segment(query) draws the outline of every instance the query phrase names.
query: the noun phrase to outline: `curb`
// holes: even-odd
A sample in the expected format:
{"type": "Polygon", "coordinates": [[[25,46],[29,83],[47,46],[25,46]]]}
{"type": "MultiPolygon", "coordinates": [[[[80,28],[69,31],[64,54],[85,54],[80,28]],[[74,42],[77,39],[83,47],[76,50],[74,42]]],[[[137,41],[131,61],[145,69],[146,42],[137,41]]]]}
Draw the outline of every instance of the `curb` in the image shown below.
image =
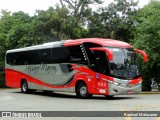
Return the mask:
{"type": "Polygon", "coordinates": [[[142,92],[139,94],[160,94],[160,91],[147,91],[146,92],[142,92]]]}

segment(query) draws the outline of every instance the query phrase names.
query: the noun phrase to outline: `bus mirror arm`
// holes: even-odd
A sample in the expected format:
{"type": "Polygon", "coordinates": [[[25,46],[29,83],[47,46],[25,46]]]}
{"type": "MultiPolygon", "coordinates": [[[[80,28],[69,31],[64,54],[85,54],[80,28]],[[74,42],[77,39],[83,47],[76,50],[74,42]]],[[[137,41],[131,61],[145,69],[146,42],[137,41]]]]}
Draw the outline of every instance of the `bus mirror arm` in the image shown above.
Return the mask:
{"type": "Polygon", "coordinates": [[[111,51],[112,50],[110,50],[106,48],[101,47],[98,47],[94,48],[90,48],[91,51],[104,51],[108,56],[108,58],[111,62],[113,59],[113,55],[111,51]]]}
{"type": "Polygon", "coordinates": [[[148,62],[148,58],[147,54],[143,51],[142,50],[134,49],[134,52],[141,54],[143,57],[144,62],[148,62]]]}

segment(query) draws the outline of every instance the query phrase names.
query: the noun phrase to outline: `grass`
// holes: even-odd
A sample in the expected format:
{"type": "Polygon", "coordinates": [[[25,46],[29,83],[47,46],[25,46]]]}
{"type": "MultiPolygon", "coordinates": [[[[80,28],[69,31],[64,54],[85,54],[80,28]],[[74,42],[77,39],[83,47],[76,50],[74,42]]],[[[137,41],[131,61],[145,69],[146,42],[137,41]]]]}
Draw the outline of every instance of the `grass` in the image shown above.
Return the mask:
{"type": "Polygon", "coordinates": [[[146,92],[142,91],[141,94],[160,94],[160,91],[144,91],[146,92]]]}

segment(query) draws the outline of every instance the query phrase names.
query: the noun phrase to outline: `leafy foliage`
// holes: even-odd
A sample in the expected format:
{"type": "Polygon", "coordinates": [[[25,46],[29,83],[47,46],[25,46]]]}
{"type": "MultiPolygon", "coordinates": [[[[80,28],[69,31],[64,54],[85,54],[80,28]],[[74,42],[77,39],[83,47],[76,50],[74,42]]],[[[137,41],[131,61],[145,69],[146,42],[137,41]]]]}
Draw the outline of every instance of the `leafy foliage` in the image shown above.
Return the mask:
{"type": "Polygon", "coordinates": [[[134,23],[135,19],[134,15],[137,11],[136,8],[137,2],[135,2],[132,0],[113,0],[115,1],[108,5],[108,7],[102,8],[98,11],[100,12],[95,12],[93,16],[90,20],[91,20],[89,25],[89,29],[92,34],[91,34],[92,36],[95,32],[94,37],[104,37],[116,39],[122,40],[127,42],[131,42],[128,40],[132,38],[132,31],[134,28],[134,23]],[[96,18],[98,19],[95,19],[96,18]]]}
{"type": "Polygon", "coordinates": [[[158,78],[160,78],[159,70],[160,70],[160,33],[160,23],[159,25],[160,17],[160,2],[156,1],[152,1],[152,2],[143,8],[138,12],[138,17],[137,22],[136,31],[134,31],[135,38],[134,39],[134,46],[140,49],[142,49],[146,51],[149,57],[149,62],[143,68],[143,75],[146,80],[151,80],[149,79],[154,78],[158,80],[158,78]]]}

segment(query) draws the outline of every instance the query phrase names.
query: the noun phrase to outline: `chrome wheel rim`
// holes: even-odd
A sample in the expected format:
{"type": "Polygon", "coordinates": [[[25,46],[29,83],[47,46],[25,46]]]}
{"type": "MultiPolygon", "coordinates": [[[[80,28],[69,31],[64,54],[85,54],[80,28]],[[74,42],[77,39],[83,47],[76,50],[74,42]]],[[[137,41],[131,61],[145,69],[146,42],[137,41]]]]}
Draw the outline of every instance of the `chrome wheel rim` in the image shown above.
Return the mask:
{"type": "Polygon", "coordinates": [[[23,91],[27,91],[27,83],[25,83],[27,82],[23,83],[23,88],[22,86],[23,91]]]}
{"type": "Polygon", "coordinates": [[[87,88],[88,87],[84,86],[80,88],[80,93],[83,97],[84,96],[87,94],[87,88]]]}

